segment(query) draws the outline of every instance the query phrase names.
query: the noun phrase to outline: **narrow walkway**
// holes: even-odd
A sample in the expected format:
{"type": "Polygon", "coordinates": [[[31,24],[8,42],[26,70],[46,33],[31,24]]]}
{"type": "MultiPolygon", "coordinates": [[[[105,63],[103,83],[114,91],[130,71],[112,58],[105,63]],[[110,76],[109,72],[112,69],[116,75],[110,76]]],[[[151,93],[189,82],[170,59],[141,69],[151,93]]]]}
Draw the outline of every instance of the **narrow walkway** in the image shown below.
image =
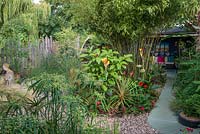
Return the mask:
{"type": "MultiPolygon", "coordinates": [[[[152,110],[148,118],[148,123],[153,127],[151,128],[157,129],[160,133],[161,134],[182,134],[180,131],[180,129],[187,128],[178,123],[177,116],[174,112],[170,110],[170,103],[173,98],[172,93],[172,87],[175,80],[176,75],[176,71],[174,70],[167,70],[167,80],[163,90],[161,94],[157,103],[156,102],[156,107],[152,110]]],[[[191,134],[199,134],[200,130],[200,129],[196,130],[191,134]]]]}

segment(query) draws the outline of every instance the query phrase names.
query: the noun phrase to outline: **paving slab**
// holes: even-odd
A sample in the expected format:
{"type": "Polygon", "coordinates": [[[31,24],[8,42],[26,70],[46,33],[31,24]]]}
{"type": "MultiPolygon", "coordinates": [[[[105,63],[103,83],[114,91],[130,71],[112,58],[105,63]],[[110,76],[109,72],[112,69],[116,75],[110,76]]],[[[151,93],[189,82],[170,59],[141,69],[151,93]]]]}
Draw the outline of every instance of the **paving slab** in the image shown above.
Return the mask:
{"type": "MultiPolygon", "coordinates": [[[[157,129],[160,133],[161,134],[181,134],[183,133],[179,130],[181,129],[185,129],[186,127],[182,125],[178,122],[178,118],[177,114],[170,109],[170,104],[173,98],[172,91],[173,83],[175,82],[176,74],[176,70],[167,70],[167,80],[165,85],[157,102],[155,107],[151,112],[148,118],[148,122],[151,126],[152,128],[157,129]]],[[[200,129],[194,129],[194,132],[191,134],[200,134],[200,129]]]]}

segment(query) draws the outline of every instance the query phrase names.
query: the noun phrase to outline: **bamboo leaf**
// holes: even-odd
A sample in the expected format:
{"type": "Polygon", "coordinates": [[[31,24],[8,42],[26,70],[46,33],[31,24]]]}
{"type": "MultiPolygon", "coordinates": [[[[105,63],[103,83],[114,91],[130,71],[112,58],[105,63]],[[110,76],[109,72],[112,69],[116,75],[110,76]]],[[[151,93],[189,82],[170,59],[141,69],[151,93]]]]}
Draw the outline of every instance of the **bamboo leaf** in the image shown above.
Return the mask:
{"type": "Polygon", "coordinates": [[[194,84],[200,85],[200,81],[193,81],[194,84]]]}

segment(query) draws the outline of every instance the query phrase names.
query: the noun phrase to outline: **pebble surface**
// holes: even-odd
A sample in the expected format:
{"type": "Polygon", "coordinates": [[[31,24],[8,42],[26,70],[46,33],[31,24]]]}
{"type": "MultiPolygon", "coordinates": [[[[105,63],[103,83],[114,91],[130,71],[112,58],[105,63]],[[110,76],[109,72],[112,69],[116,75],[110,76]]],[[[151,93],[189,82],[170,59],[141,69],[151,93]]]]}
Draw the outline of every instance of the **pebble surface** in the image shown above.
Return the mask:
{"type": "Polygon", "coordinates": [[[120,124],[120,133],[123,134],[158,134],[160,133],[156,130],[152,128],[151,127],[148,123],[147,121],[148,117],[149,114],[147,113],[143,114],[137,116],[131,115],[127,115],[121,118],[119,118],[120,124]]]}
{"type": "Polygon", "coordinates": [[[122,116],[122,117],[115,116],[113,117],[98,117],[96,121],[96,122],[103,121],[103,122],[100,126],[101,128],[105,128],[105,127],[112,131],[111,134],[115,134],[114,129],[116,130],[116,126],[117,124],[117,129],[120,134],[159,134],[159,131],[154,129],[149,125],[147,121],[148,119],[149,113],[143,113],[145,114],[138,115],[136,116],[131,114],[122,116]]]}

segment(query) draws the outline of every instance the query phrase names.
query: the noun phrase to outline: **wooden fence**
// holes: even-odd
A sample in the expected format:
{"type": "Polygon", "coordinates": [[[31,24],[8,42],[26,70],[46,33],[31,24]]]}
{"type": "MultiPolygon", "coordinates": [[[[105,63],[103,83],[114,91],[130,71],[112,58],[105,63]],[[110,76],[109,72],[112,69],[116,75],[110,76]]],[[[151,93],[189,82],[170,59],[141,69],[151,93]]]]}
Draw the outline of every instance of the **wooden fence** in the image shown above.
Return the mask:
{"type": "Polygon", "coordinates": [[[47,37],[39,41],[36,41],[36,43],[32,44],[25,45],[20,43],[16,43],[18,44],[11,42],[6,44],[6,46],[1,49],[0,50],[0,66],[4,65],[2,64],[4,63],[8,63],[15,72],[21,73],[27,70],[32,68],[37,67],[41,64],[42,60],[46,58],[48,55],[53,54],[55,50],[55,46],[53,42],[52,38],[47,38],[47,37]]]}

